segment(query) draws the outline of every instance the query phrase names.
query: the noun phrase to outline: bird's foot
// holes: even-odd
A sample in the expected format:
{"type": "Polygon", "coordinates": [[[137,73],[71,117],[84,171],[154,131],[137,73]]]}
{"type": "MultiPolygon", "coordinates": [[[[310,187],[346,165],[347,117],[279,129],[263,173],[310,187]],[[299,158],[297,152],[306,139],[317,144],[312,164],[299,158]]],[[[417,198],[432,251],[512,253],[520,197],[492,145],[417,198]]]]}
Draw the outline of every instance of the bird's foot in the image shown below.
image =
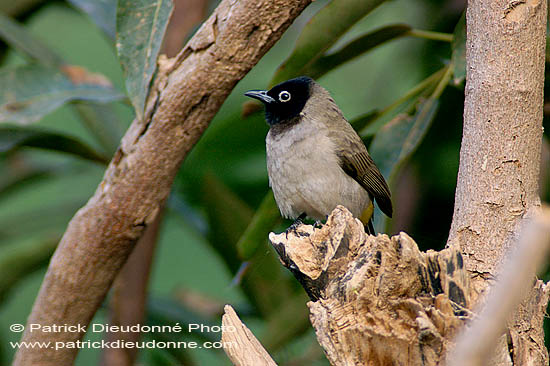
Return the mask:
{"type": "Polygon", "coordinates": [[[301,235],[297,232],[297,228],[301,225],[303,224],[303,220],[305,219],[306,215],[307,214],[303,213],[302,214],[298,216],[294,222],[289,226],[285,232],[286,237],[288,240],[288,234],[292,232],[293,233],[298,236],[300,236],[301,235]]]}

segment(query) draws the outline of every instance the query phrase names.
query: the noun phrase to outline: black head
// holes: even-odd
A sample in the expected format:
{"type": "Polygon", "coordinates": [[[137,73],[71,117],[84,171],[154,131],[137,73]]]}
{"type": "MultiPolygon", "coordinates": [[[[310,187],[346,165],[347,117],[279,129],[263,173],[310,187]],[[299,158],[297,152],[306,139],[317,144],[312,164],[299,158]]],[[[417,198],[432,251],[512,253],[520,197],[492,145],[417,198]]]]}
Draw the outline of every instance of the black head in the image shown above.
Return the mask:
{"type": "Polygon", "coordinates": [[[251,90],[245,93],[245,95],[262,101],[266,107],[265,112],[266,120],[270,126],[290,120],[301,112],[310,96],[310,92],[311,86],[314,82],[310,77],[301,76],[278,84],[268,91],[264,90],[251,90]]]}

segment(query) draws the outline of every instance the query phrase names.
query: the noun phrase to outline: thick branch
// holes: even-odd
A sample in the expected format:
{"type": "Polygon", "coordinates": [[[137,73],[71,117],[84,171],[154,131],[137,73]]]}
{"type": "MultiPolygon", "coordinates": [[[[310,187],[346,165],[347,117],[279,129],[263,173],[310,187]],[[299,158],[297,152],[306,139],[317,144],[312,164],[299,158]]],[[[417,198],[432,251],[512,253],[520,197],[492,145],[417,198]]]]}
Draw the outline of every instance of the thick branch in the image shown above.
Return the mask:
{"type": "MultiPolygon", "coordinates": [[[[103,300],[112,282],[147,225],[154,221],[168,194],[179,165],[204,131],[234,86],[260,59],[308,4],[311,0],[239,1],[224,0],[176,58],[161,62],[153,89],[151,90],[144,121],[134,121],[124,138],[95,194],[71,221],[53,257],[27,324],[59,325],[63,324],[86,326],[103,300]]],[[[20,348],[16,355],[14,365],[67,365],[73,363],[78,348],[50,349],[20,348]]],[[[83,332],[65,332],[49,333],[38,331],[30,332],[28,327],[23,336],[24,341],[74,342],[82,338],[83,332]]]]}
{"type": "MultiPolygon", "coordinates": [[[[503,0],[488,2],[476,0],[468,2],[467,19],[467,76],[463,134],[453,220],[448,244],[459,244],[465,257],[466,269],[485,278],[491,278],[512,241],[511,235],[515,232],[521,219],[531,208],[539,206],[538,185],[541,144],[546,22],[546,0],[517,1],[503,0]]],[[[487,285],[483,283],[477,287],[482,289],[487,285]]]]}
{"type": "MultiPolygon", "coordinates": [[[[541,147],[547,4],[546,0],[504,0],[492,1],[470,0],[467,11],[467,42],[466,46],[467,76],[463,134],[453,220],[447,245],[459,247],[464,256],[465,265],[472,275],[472,286],[476,291],[473,300],[484,293],[506,253],[517,239],[521,220],[539,207],[538,185],[541,147]]],[[[495,362],[500,365],[522,364],[525,360],[534,365],[548,365],[548,356],[541,330],[544,305],[538,302],[546,298],[538,284],[517,311],[509,329],[510,344],[497,347],[495,362]],[[525,327],[539,322],[541,326],[525,327]]]]}
{"type": "MultiPolygon", "coordinates": [[[[148,283],[155,250],[163,216],[161,213],[152,224],[148,226],[115,280],[109,305],[109,324],[117,326],[128,326],[144,324],[146,311],[148,283]]],[[[102,365],[107,366],[115,365],[120,366],[133,366],[138,352],[138,348],[105,348],[102,354],[102,365]]],[[[140,341],[141,332],[109,332],[105,334],[105,339],[110,342],[115,341],[119,339],[132,342],[140,341]]]]}

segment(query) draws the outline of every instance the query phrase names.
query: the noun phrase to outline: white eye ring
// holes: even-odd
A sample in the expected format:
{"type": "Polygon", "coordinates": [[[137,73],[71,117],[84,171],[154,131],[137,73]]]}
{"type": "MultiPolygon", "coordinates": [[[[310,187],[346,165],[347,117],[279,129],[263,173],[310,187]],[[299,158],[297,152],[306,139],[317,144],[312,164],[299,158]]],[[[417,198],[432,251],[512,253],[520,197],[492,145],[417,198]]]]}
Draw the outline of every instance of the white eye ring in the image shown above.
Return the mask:
{"type": "Polygon", "coordinates": [[[280,102],[286,102],[290,100],[291,98],[291,94],[287,91],[283,91],[281,92],[280,92],[278,97],[280,102]]]}

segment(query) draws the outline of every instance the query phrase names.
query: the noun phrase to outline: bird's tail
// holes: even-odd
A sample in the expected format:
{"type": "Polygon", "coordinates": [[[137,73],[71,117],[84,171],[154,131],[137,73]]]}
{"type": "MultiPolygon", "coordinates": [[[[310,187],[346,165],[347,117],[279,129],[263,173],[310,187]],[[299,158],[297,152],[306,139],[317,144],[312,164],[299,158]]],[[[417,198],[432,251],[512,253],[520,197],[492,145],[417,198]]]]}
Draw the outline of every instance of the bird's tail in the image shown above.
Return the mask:
{"type": "Polygon", "coordinates": [[[360,219],[364,226],[365,230],[366,233],[370,235],[376,235],[374,228],[372,219],[374,210],[374,206],[372,200],[370,203],[365,209],[362,213],[360,219]]]}
{"type": "Polygon", "coordinates": [[[376,235],[376,232],[375,232],[372,219],[371,220],[370,219],[366,225],[364,225],[365,229],[365,232],[370,235],[376,235]]]}

